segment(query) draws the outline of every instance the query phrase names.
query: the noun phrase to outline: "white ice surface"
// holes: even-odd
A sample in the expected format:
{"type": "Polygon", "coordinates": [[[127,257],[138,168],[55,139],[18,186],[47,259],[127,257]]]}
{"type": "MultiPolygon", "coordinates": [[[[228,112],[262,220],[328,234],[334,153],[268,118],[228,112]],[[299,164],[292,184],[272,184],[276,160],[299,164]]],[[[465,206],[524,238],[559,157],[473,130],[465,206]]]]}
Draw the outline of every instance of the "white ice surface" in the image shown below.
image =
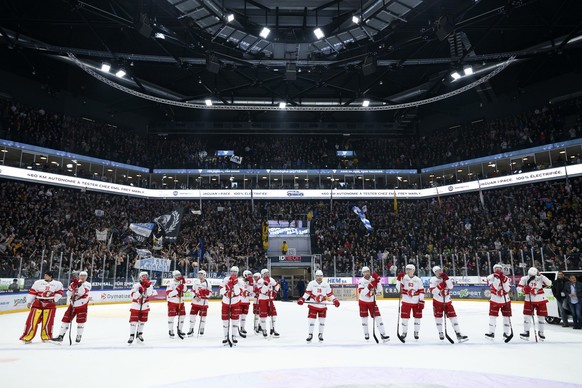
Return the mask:
{"type": "MultiPolygon", "coordinates": [[[[223,336],[218,303],[211,303],[204,336],[199,338],[168,339],[165,303],[152,303],[152,310],[144,331],[145,343],[128,346],[129,326],[129,305],[91,305],[82,343],[69,347],[68,336],[61,346],[41,342],[38,333],[32,344],[25,345],[18,341],[26,318],[26,313],[0,315],[0,381],[2,386],[25,386],[31,383],[53,381],[60,387],[141,387],[161,386],[188,387],[200,385],[206,387],[294,387],[298,386],[323,387],[462,387],[515,386],[519,384],[535,384],[535,388],[555,386],[564,387],[582,385],[582,331],[546,324],[546,342],[523,341],[518,337],[523,328],[522,304],[513,304],[514,339],[506,345],[501,339],[502,321],[498,317],[497,338],[493,343],[483,338],[488,326],[488,304],[483,302],[455,301],[462,332],[470,337],[468,342],[454,345],[438,339],[430,302],[425,310],[419,341],[411,340],[411,332],[404,345],[396,338],[397,300],[378,301],[391,342],[382,344],[364,340],[356,302],[342,302],[341,308],[329,307],[323,344],[316,341],[307,345],[307,307],[288,302],[277,302],[279,338],[266,340],[252,332],[252,314],[247,321],[248,338],[240,340],[236,348],[224,347],[221,343],[223,336]]],[[[53,332],[58,333],[64,309],[58,309],[53,332]]],[[[449,321],[447,330],[455,338],[449,321]]]]}

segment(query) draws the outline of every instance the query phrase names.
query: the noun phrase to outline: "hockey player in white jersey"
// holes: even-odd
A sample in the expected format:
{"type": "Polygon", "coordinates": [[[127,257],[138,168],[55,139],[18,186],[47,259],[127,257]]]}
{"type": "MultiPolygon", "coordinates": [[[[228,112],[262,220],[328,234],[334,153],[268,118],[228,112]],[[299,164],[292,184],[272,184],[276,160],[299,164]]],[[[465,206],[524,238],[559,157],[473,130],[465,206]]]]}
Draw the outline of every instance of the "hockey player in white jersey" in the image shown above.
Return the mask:
{"type": "Polygon", "coordinates": [[[271,326],[270,330],[270,334],[275,338],[279,337],[279,334],[276,330],[275,326],[277,315],[277,311],[274,304],[274,300],[279,290],[279,285],[270,275],[269,269],[265,269],[261,270],[261,278],[257,285],[259,292],[259,304],[260,326],[261,326],[264,338],[267,338],[267,318],[270,317],[271,326]]]}
{"type": "Polygon", "coordinates": [[[146,322],[147,322],[150,309],[149,304],[150,297],[157,295],[157,291],[153,288],[153,284],[149,279],[148,273],[144,271],[139,273],[139,281],[133,285],[130,293],[132,300],[130,308],[130,336],[128,342],[131,345],[136,337],[139,342],[144,342],[143,335],[143,329],[146,322]]]}
{"type": "Polygon", "coordinates": [[[74,318],[76,318],[77,326],[77,330],[75,342],[80,344],[84,330],[84,326],[87,320],[88,304],[90,300],[89,293],[92,287],[91,283],[87,281],[88,273],[85,271],[81,271],[78,278],[73,279],[70,284],[67,291],[67,296],[70,301],[69,305],[63,316],[59,337],[51,339],[57,343],[62,343],[65,334],[69,328],[74,318]]]}
{"type": "Polygon", "coordinates": [[[202,270],[198,270],[198,278],[194,280],[192,288],[192,300],[190,312],[190,328],[187,335],[191,338],[194,334],[197,314],[200,316],[200,320],[198,332],[199,336],[204,334],[205,325],[208,309],[208,300],[211,293],[211,286],[206,278],[206,271],[202,270]]]}
{"type": "Polygon", "coordinates": [[[438,266],[434,266],[432,270],[435,276],[430,279],[430,291],[433,297],[433,311],[440,340],[444,340],[443,325],[447,323],[443,321],[443,314],[446,314],[453,326],[458,342],[466,342],[469,338],[461,333],[457,316],[450,297],[450,291],[453,287],[453,282],[443,270],[438,266]]]}
{"type": "Polygon", "coordinates": [[[301,305],[308,302],[308,322],[309,324],[307,342],[312,342],[315,323],[316,318],[319,318],[319,333],[318,337],[320,342],[322,342],[325,325],[327,309],[327,300],[330,300],[336,308],[340,306],[340,302],[335,296],[329,284],[323,281],[323,273],[321,270],[317,270],[315,274],[315,280],[310,281],[306,288],[305,292],[302,297],[299,298],[297,303],[301,305]]]}
{"type": "Polygon", "coordinates": [[[421,323],[422,313],[425,303],[424,298],[425,290],[421,279],[414,275],[415,271],[415,267],[412,263],[405,266],[405,273],[400,273],[397,275],[396,288],[400,290],[402,299],[401,316],[401,322],[402,338],[406,338],[408,330],[408,322],[412,311],[414,319],[414,335],[415,339],[419,339],[419,332],[421,323]]]}
{"type": "Polygon", "coordinates": [[[53,279],[53,273],[50,271],[46,271],[42,279],[35,281],[31,287],[27,296],[26,295],[27,308],[31,309],[28,315],[25,325],[25,329],[20,338],[24,343],[29,344],[35,336],[38,325],[42,322],[41,335],[42,342],[48,342],[52,337],[52,331],[56,307],[56,304],[64,294],[62,283],[53,279]]]}
{"type": "Polygon", "coordinates": [[[244,284],[243,290],[241,295],[240,314],[240,320],[239,333],[242,338],[246,338],[247,331],[245,327],[246,325],[246,319],[249,312],[250,300],[253,295],[254,281],[251,270],[244,270],[242,281],[244,284]]]}
{"type": "Polygon", "coordinates": [[[385,342],[389,341],[389,337],[385,332],[383,321],[378,307],[376,301],[376,295],[382,295],[383,289],[379,275],[375,272],[371,276],[369,267],[365,266],[361,271],[363,276],[358,283],[359,302],[359,310],[363,328],[365,339],[369,340],[368,313],[373,319],[372,325],[376,324],[382,339],[385,342]]]}
{"type": "Polygon", "coordinates": [[[174,329],[176,316],[178,316],[177,334],[182,340],[184,337],[182,330],[185,318],[185,307],[183,299],[184,295],[187,290],[186,280],[177,269],[172,272],[172,278],[168,283],[166,290],[166,294],[168,313],[168,329],[170,338],[175,338],[174,329]]]}
{"type": "Polygon", "coordinates": [[[226,345],[228,343],[237,344],[238,342],[237,338],[240,312],[240,299],[244,285],[242,281],[238,277],[239,268],[236,266],[232,266],[229,276],[223,279],[220,290],[220,294],[223,296],[222,301],[222,307],[221,314],[224,336],[223,344],[226,345]]]}
{"type": "Polygon", "coordinates": [[[496,322],[500,310],[503,316],[504,332],[503,336],[507,340],[511,334],[510,318],[512,315],[510,296],[510,279],[504,274],[502,264],[495,264],[493,267],[494,273],[487,276],[487,283],[490,288],[489,317],[489,331],[484,335],[489,339],[493,340],[495,336],[496,322]]]}
{"type": "Polygon", "coordinates": [[[534,312],[537,311],[538,321],[538,334],[541,341],[545,340],[544,328],[545,324],[545,318],[548,314],[547,307],[548,300],[546,299],[543,287],[549,287],[553,284],[546,276],[540,275],[537,268],[531,267],[528,271],[528,275],[521,278],[517,286],[518,290],[522,292],[525,296],[523,313],[524,317],[524,333],[520,333],[520,338],[524,340],[529,340],[530,330],[534,316],[534,312]]]}

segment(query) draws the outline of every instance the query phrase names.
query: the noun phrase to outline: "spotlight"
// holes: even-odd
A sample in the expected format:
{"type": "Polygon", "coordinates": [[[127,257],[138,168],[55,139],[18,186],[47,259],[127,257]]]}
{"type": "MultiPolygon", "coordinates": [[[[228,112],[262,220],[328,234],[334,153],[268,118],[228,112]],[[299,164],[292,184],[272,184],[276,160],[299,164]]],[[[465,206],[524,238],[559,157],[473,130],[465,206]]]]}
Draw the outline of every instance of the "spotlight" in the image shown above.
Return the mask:
{"type": "Polygon", "coordinates": [[[264,39],[266,39],[270,33],[270,29],[266,27],[264,27],[261,31],[259,35],[264,39]]]}
{"type": "Polygon", "coordinates": [[[101,71],[108,73],[109,72],[111,68],[110,64],[106,63],[102,63],[101,67],[101,71]]]}
{"type": "Polygon", "coordinates": [[[227,22],[231,22],[234,21],[235,17],[234,18],[234,14],[228,14],[227,17],[227,22]]]}
{"type": "Polygon", "coordinates": [[[363,100],[362,105],[364,107],[368,107],[370,103],[370,101],[368,100],[363,100]]]}
{"type": "Polygon", "coordinates": [[[468,76],[473,74],[473,69],[471,65],[468,65],[464,66],[464,73],[467,77],[468,76]]]}
{"type": "Polygon", "coordinates": [[[461,78],[461,75],[456,71],[455,71],[450,74],[450,75],[455,81],[461,78]]]}
{"type": "Polygon", "coordinates": [[[360,18],[354,15],[353,17],[352,15],[352,22],[355,24],[359,24],[360,22],[360,18]]]}
{"type": "Polygon", "coordinates": [[[212,100],[210,99],[206,99],[205,102],[206,106],[212,106],[213,104],[212,105],[212,100]]]}
{"type": "Polygon", "coordinates": [[[286,107],[286,102],[280,102],[279,104],[279,108],[281,109],[285,109],[286,107]]]}
{"type": "Polygon", "coordinates": [[[158,33],[160,32],[156,33],[155,32],[154,37],[158,39],[165,40],[165,35],[162,33],[158,33]]]}
{"type": "Polygon", "coordinates": [[[322,30],[318,27],[313,31],[317,39],[321,39],[325,37],[325,35],[322,30]]]}
{"type": "Polygon", "coordinates": [[[126,74],[126,72],[122,69],[121,69],[117,71],[115,75],[119,78],[123,78],[126,74]]]}

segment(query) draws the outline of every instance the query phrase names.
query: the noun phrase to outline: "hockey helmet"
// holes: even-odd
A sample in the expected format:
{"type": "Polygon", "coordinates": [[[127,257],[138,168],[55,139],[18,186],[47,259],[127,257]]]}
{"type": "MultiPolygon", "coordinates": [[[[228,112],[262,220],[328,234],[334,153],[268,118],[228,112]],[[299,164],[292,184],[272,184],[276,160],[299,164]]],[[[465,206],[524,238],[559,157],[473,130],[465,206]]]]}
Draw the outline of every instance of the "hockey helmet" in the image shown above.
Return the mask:
{"type": "Polygon", "coordinates": [[[198,272],[199,276],[201,274],[205,276],[206,276],[206,271],[204,270],[199,270],[198,272]]]}
{"type": "Polygon", "coordinates": [[[434,266],[432,269],[433,273],[436,275],[438,271],[442,271],[441,267],[439,266],[434,266]]]}
{"type": "Polygon", "coordinates": [[[239,270],[238,266],[232,266],[230,270],[230,272],[234,272],[238,274],[239,270]]]}
{"type": "Polygon", "coordinates": [[[537,276],[538,274],[538,269],[534,267],[530,267],[532,268],[529,268],[528,272],[528,276],[537,276]]]}
{"type": "Polygon", "coordinates": [[[264,275],[269,273],[269,270],[266,268],[261,270],[261,275],[264,275]]]}
{"type": "Polygon", "coordinates": [[[174,277],[178,277],[181,276],[181,272],[179,270],[175,270],[172,272],[172,276],[174,277]]]}
{"type": "Polygon", "coordinates": [[[364,266],[363,268],[362,266],[361,273],[364,274],[366,272],[370,272],[370,268],[366,266],[364,266]]]}
{"type": "Polygon", "coordinates": [[[253,276],[253,278],[257,279],[260,278],[261,274],[260,276],[260,273],[256,272],[258,273],[254,273],[253,276]]]}
{"type": "Polygon", "coordinates": [[[245,270],[243,273],[243,277],[248,278],[246,277],[252,276],[252,272],[248,270],[245,270]]]}
{"type": "Polygon", "coordinates": [[[315,273],[316,278],[318,276],[323,276],[323,272],[321,270],[317,270],[315,273]]]}
{"type": "Polygon", "coordinates": [[[412,270],[414,271],[416,269],[414,265],[413,264],[409,264],[407,265],[406,265],[405,269],[408,270],[412,270]]]}
{"type": "Polygon", "coordinates": [[[145,277],[146,278],[148,278],[149,277],[148,272],[144,271],[143,271],[139,273],[139,279],[141,279],[145,277]]]}
{"type": "Polygon", "coordinates": [[[79,274],[79,278],[80,276],[84,276],[87,277],[88,275],[89,274],[85,271],[81,271],[79,274]]]}

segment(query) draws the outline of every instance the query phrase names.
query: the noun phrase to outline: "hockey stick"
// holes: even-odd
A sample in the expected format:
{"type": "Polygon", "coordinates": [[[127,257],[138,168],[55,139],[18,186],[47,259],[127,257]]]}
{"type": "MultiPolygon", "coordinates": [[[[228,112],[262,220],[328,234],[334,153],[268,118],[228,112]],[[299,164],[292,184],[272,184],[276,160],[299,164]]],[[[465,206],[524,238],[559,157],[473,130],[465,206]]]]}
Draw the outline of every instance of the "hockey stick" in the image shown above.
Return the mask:
{"type": "MultiPolygon", "coordinates": [[[[531,292],[529,295],[529,302],[530,306],[532,323],[535,339],[536,342],[538,342],[538,337],[537,330],[535,322],[535,317],[534,313],[533,304],[531,296],[531,292]]],[[[531,281],[535,279],[535,277],[532,277],[528,282],[528,287],[531,282],[531,281]]]]}
{"type": "Polygon", "coordinates": [[[400,333],[400,325],[401,307],[402,293],[400,289],[399,292],[398,308],[397,327],[397,336],[399,340],[403,343],[405,343],[405,339],[400,333]]]}
{"type": "Polygon", "coordinates": [[[314,304],[325,305],[333,305],[333,303],[325,302],[306,301],[304,301],[304,304],[312,304],[316,305],[314,304]]]}
{"type": "MultiPolygon", "coordinates": [[[[509,321],[510,328],[510,332],[509,336],[503,341],[506,343],[510,342],[514,335],[511,320],[511,316],[508,317],[509,321]]],[[[505,305],[507,304],[507,300],[505,292],[503,289],[503,284],[502,287],[505,305]]]]}
{"type": "MultiPolygon", "coordinates": [[[[179,301],[177,309],[177,327],[176,325],[177,330],[177,334],[179,338],[183,340],[185,338],[183,334],[180,330],[180,322],[182,303],[182,292],[180,291],[178,292],[179,300],[179,301]]],[[[181,280],[179,284],[183,284],[181,280]]]]}
{"type": "Polygon", "coordinates": [[[375,312],[377,306],[376,303],[376,291],[374,288],[373,299],[373,308],[371,316],[372,318],[373,333],[373,337],[376,343],[379,343],[379,341],[377,337],[375,327],[376,329],[375,312]]]}
{"type": "Polygon", "coordinates": [[[448,335],[447,329],[447,325],[446,304],[446,297],[443,292],[443,317],[444,333],[447,340],[452,344],[454,344],[454,340],[448,335]]]}
{"type": "Polygon", "coordinates": [[[227,339],[228,343],[231,348],[234,346],[230,337],[231,316],[231,312],[232,304],[231,305],[232,299],[232,292],[234,291],[234,287],[233,286],[233,290],[230,291],[229,296],[229,304],[228,313],[227,332],[227,339]]]}
{"type": "Polygon", "coordinates": [[[69,325],[70,325],[69,330],[69,342],[71,347],[72,345],[72,330],[73,324],[74,306],[75,298],[75,294],[74,292],[71,298],[70,305],[71,312],[70,310],[69,325]]]}

